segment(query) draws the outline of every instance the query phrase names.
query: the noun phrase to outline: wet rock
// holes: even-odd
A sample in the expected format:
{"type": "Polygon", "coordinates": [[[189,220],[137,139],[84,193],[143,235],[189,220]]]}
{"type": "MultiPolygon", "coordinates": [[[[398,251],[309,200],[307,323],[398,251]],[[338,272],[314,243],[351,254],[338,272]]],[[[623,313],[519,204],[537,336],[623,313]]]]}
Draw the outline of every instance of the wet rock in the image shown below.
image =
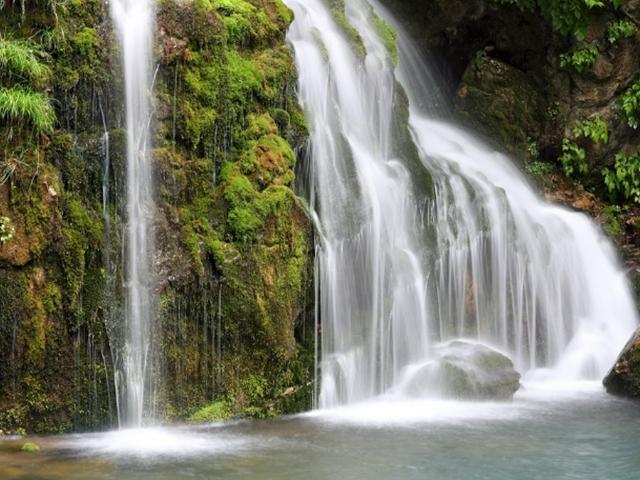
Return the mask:
{"type": "Polygon", "coordinates": [[[603,382],[608,393],[616,395],[640,399],[640,328],[633,336],[625,347],[611,370],[605,378],[603,382]]]}
{"type": "Polygon", "coordinates": [[[403,388],[403,393],[413,396],[430,396],[434,395],[465,400],[510,400],[520,386],[520,375],[514,368],[512,361],[504,355],[482,344],[476,344],[459,341],[453,341],[436,349],[436,359],[415,369],[407,375],[403,388]]]}
{"type": "Polygon", "coordinates": [[[485,51],[481,51],[468,67],[465,73],[455,101],[456,110],[461,118],[473,127],[481,131],[519,157],[526,156],[531,143],[543,136],[543,126],[545,121],[546,99],[534,81],[522,71],[503,62],[489,57],[485,51]]]}

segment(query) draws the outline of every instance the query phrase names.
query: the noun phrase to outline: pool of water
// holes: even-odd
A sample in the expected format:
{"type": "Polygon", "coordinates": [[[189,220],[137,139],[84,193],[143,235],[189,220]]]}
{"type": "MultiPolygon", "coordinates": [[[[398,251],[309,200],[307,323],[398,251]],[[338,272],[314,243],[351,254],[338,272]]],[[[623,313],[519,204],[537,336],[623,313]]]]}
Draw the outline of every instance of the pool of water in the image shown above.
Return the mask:
{"type": "Polygon", "coordinates": [[[288,479],[434,479],[555,480],[559,479],[636,480],[640,477],[640,404],[607,396],[600,388],[586,387],[563,392],[531,390],[518,394],[512,403],[488,403],[382,400],[352,407],[266,421],[248,421],[200,427],[151,428],[147,429],[0,441],[0,479],[115,479],[288,479]],[[26,441],[36,441],[42,449],[38,454],[11,450],[26,441]]]}

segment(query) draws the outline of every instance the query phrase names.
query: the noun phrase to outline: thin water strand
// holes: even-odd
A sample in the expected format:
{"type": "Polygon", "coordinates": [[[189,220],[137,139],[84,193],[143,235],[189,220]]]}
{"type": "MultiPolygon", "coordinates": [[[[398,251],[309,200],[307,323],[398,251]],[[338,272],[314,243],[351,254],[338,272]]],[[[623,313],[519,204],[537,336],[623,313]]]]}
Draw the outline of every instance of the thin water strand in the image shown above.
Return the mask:
{"type": "Polygon", "coordinates": [[[152,255],[154,251],[152,229],[154,213],[153,191],[149,140],[151,81],[150,71],[153,29],[153,8],[150,0],[112,0],[111,12],[121,44],[124,70],[126,108],[127,142],[127,218],[125,256],[126,288],[125,328],[126,332],[124,363],[125,385],[125,424],[135,426],[142,424],[145,401],[145,389],[148,382],[147,374],[151,343],[151,327],[154,315],[152,255]]]}

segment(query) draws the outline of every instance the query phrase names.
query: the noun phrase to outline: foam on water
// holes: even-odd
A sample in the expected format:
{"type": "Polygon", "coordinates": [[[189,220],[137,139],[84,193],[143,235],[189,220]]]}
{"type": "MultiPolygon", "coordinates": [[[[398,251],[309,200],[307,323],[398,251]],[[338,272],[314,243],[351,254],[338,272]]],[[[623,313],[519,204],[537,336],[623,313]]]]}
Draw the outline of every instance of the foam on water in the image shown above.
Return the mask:
{"type": "Polygon", "coordinates": [[[178,459],[229,454],[255,448],[259,445],[258,437],[238,436],[222,432],[199,429],[175,428],[152,428],[126,429],[101,433],[76,435],[64,438],[59,446],[64,449],[70,449],[82,456],[97,457],[129,457],[150,459],[156,457],[174,458],[178,459]]]}

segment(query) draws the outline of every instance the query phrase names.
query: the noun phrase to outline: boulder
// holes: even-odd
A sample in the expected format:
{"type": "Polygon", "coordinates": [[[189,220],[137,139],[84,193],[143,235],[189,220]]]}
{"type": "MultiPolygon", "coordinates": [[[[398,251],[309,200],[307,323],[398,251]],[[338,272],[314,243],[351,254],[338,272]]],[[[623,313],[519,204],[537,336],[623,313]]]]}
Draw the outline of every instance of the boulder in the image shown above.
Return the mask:
{"type": "Polygon", "coordinates": [[[640,399],[640,329],[638,329],[627,344],[612,368],[605,378],[603,382],[608,393],[616,395],[640,399]]]}
{"type": "Polygon", "coordinates": [[[504,147],[518,158],[527,157],[533,142],[537,142],[544,134],[543,128],[547,107],[547,103],[543,93],[532,79],[522,71],[496,59],[489,57],[485,51],[480,51],[476,59],[471,62],[464,75],[454,103],[459,117],[471,127],[483,133],[504,147]]]}
{"type": "Polygon", "coordinates": [[[413,397],[435,396],[465,400],[510,400],[520,386],[520,375],[514,368],[512,361],[504,355],[484,345],[459,341],[453,341],[436,348],[435,353],[435,358],[424,364],[414,368],[405,375],[402,388],[402,393],[413,397]]]}

